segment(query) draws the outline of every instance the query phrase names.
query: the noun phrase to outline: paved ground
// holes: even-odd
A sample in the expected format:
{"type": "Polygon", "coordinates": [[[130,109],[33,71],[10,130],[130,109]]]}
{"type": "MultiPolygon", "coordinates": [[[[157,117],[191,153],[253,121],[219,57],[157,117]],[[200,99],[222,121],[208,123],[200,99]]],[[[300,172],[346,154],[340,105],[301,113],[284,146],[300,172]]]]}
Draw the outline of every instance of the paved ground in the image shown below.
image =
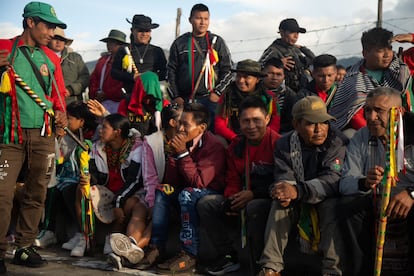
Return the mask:
{"type": "MultiPolygon", "coordinates": [[[[13,276],[34,275],[48,275],[67,276],[71,275],[82,276],[89,276],[93,275],[106,276],[135,275],[145,276],[160,275],[152,271],[140,271],[126,268],[120,271],[116,271],[109,265],[101,254],[98,254],[94,257],[90,257],[74,258],[69,256],[69,252],[61,249],[58,247],[53,247],[48,249],[39,249],[38,251],[44,258],[48,260],[48,265],[41,268],[29,268],[11,264],[11,255],[6,255],[6,263],[8,272],[7,275],[13,276]]],[[[242,265],[242,268],[237,273],[227,274],[233,276],[239,275],[244,276],[248,276],[247,266],[242,265]]],[[[189,273],[185,274],[179,274],[184,276],[195,275],[205,275],[198,273],[189,273]]]]}

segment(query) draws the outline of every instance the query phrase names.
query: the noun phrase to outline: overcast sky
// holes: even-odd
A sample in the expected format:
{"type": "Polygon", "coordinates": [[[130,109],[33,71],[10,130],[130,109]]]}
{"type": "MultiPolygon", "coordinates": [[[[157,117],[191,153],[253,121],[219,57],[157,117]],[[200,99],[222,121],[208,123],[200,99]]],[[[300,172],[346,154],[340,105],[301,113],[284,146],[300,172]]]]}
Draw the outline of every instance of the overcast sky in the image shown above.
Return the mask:
{"type": "MultiPolygon", "coordinates": [[[[378,0],[329,0],[315,0],[311,1],[299,0],[282,1],[278,0],[209,0],[201,2],[209,6],[211,17],[210,30],[224,38],[232,54],[233,61],[237,61],[248,58],[258,59],[263,51],[278,35],[277,31],[279,23],[284,18],[293,17],[297,19],[300,25],[309,31],[305,34],[301,34],[298,43],[307,46],[313,50],[315,54],[329,53],[341,58],[361,55],[360,39],[362,32],[376,26],[378,0]]],[[[53,5],[59,18],[67,24],[66,36],[75,39],[71,47],[82,55],[85,61],[97,59],[101,52],[105,50],[105,44],[98,40],[106,37],[110,29],[118,29],[124,31],[129,37],[130,25],[124,18],[132,19],[134,14],[144,14],[150,16],[155,23],[159,23],[160,27],[152,31],[152,43],[166,49],[170,47],[175,35],[177,7],[182,9],[180,34],[191,30],[188,18],[191,7],[199,1],[175,0],[156,0],[148,1],[116,0],[51,0],[47,2],[53,5]]],[[[403,33],[414,32],[414,0],[383,0],[383,27],[396,33],[403,33]]],[[[13,1],[0,1],[0,38],[7,38],[20,34],[22,30],[22,18],[23,8],[30,1],[15,0],[13,1]]],[[[407,48],[413,45],[403,45],[395,44],[395,50],[400,46],[407,48]]]]}

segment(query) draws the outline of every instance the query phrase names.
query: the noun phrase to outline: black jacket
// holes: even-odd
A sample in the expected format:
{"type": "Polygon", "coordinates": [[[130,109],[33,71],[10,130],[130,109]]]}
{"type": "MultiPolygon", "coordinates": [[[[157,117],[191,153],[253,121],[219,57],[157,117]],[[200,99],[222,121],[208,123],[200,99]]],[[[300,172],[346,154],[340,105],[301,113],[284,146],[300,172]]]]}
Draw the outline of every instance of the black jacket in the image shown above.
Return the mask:
{"type": "MultiPolygon", "coordinates": [[[[136,66],[139,72],[143,73],[147,71],[151,71],[157,74],[160,81],[165,80],[166,78],[166,65],[167,61],[164,52],[160,47],[150,44],[146,45],[142,44],[137,44],[135,43],[132,47],[131,54],[133,57],[136,66]]],[[[122,60],[126,54],[125,47],[121,47],[117,52],[114,59],[111,72],[111,76],[115,79],[123,82],[125,90],[129,94],[131,93],[135,82],[133,77],[134,73],[129,73],[122,68],[122,60]]]]}
{"type": "Polygon", "coordinates": [[[312,64],[315,57],[314,53],[309,49],[303,46],[299,48],[295,46],[289,44],[285,42],[280,39],[276,39],[263,53],[259,61],[262,65],[269,59],[273,57],[280,58],[291,56],[295,62],[295,66],[291,71],[285,70],[285,79],[286,85],[295,91],[299,91],[300,88],[305,87],[308,82],[308,78],[305,73],[305,69],[308,69],[312,64]]]}
{"type": "MultiPolygon", "coordinates": [[[[169,58],[167,68],[167,79],[169,83],[169,92],[172,99],[179,97],[183,97],[187,101],[191,94],[192,85],[191,68],[189,68],[189,46],[191,43],[192,33],[188,32],[177,38],[173,43],[170,49],[169,58]]],[[[217,79],[215,81],[215,92],[220,96],[222,91],[230,82],[232,77],[230,70],[231,68],[231,59],[230,52],[223,39],[219,36],[208,31],[208,37],[211,45],[213,39],[216,35],[217,39],[214,48],[217,52],[219,60],[214,68],[217,79]]],[[[194,58],[194,84],[195,84],[203,65],[207,51],[207,42],[205,37],[195,38],[199,45],[202,51],[201,55],[195,46],[193,52],[194,58]]],[[[195,94],[195,98],[198,98],[209,94],[204,84],[204,75],[195,94]]]]}

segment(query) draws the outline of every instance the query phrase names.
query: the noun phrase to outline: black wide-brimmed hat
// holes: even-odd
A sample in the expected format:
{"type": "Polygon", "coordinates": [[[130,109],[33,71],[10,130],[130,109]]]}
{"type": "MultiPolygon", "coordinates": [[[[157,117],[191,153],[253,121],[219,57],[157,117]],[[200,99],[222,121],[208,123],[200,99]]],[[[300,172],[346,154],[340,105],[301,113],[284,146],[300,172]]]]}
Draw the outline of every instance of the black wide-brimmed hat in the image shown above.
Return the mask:
{"type": "Polygon", "coordinates": [[[132,24],[132,28],[140,29],[145,30],[150,30],[159,27],[159,24],[155,23],[152,23],[152,19],[149,17],[142,14],[136,14],[138,15],[134,15],[132,22],[128,19],[125,20],[129,23],[132,24]]]}

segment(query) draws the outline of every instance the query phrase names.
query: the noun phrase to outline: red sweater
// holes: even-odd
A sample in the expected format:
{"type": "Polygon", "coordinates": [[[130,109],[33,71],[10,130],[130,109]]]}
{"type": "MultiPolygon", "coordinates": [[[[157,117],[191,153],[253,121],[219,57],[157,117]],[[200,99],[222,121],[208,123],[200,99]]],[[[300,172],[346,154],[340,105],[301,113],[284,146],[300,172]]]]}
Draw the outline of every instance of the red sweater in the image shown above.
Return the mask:
{"type": "MultiPolygon", "coordinates": [[[[53,76],[56,81],[57,87],[54,85],[52,85],[52,91],[50,97],[46,97],[53,103],[53,110],[66,111],[65,94],[65,86],[61,67],[60,62],[60,58],[51,50],[45,46],[40,46],[46,55],[52,62],[54,64],[55,68],[53,76]],[[60,97],[64,100],[60,101],[59,98],[58,93],[60,93],[60,97]]],[[[10,54],[15,40],[19,38],[18,36],[12,39],[0,39],[0,49],[4,49],[9,51],[10,54]]],[[[18,46],[24,45],[24,41],[20,40],[19,39],[18,46]]]]}
{"type": "Polygon", "coordinates": [[[171,156],[167,160],[165,176],[166,183],[179,187],[210,188],[222,193],[224,187],[224,178],[226,169],[225,152],[223,144],[217,140],[213,134],[209,132],[206,132],[190,154],[178,160],[171,156]]]}
{"type": "Polygon", "coordinates": [[[118,80],[113,79],[111,75],[111,70],[113,61],[111,55],[105,55],[100,58],[97,63],[94,70],[90,76],[89,93],[91,99],[95,99],[98,92],[100,88],[100,84],[101,76],[103,70],[106,62],[106,66],[104,76],[104,80],[102,85],[102,89],[104,93],[106,99],[118,102],[123,98],[122,92],[123,82],[118,80]]]}
{"type": "MultiPolygon", "coordinates": [[[[268,127],[266,132],[260,144],[256,146],[250,145],[247,146],[249,150],[249,163],[251,180],[252,184],[251,189],[255,197],[255,198],[266,197],[268,196],[268,187],[273,181],[273,173],[274,159],[273,155],[276,143],[280,136],[279,134],[268,127]],[[260,181],[258,175],[252,176],[255,166],[270,169],[270,171],[265,175],[261,175],[260,181]]],[[[242,190],[243,188],[243,181],[245,173],[246,150],[246,146],[243,140],[242,136],[238,136],[227,148],[226,155],[228,169],[227,169],[225,178],[226,186],[224,194],[226,198],[242,190]],[[240,154],[237,152],[241,150],[240,154]]],[[[257,170],[261,172],[265,170],[257,170]]]]}

